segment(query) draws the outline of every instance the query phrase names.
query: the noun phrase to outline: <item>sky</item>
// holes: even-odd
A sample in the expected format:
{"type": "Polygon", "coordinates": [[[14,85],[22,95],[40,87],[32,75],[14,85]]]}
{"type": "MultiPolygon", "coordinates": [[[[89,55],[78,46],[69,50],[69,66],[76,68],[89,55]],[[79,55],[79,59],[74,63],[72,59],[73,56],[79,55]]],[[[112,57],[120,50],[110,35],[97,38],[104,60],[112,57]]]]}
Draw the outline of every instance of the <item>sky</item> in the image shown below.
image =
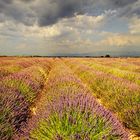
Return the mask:
{"type": "Polygon", "coordinates": [[[140,0],[0,0],[0,55],[32,55],[51,56],[64,55],[69,56],[73,55],[80,56],[88,55],[93,56],[99,56],[109,54],[113,56],[140,56],[140,0]]]}

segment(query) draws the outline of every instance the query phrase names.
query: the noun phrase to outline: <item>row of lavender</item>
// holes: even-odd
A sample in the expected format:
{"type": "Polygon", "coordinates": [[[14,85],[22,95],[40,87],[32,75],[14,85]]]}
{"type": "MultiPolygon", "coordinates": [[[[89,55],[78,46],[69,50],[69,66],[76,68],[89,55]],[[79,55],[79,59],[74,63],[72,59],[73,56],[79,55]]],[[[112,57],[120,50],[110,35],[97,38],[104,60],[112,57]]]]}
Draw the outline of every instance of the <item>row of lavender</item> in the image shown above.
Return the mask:
{"type": "Polygon", "coordinates": [[[14,65],[13,67],[17,66],[21,67],[20,71],[15,71],[12,73],[10,73],[2,78],[0,82],[0,139],[3,140],[7,140],[12,139],[13,135],[17,133],[21,132],[21,128],[28,120],[30,116],[30,107],[35,100],[38,94],[42,89],[48,73],[51,67],[51,60],[47,60],[43,59],[39,60],[33,58],[31,61],[25,61],[25,59],[17,60],[16,60],[14,65]]]}
{"type": "Polygon", "coordinates": [[[85,60],[80,59],[80,61],[76,59],[68,59],[64,61],[66,61],[76,74],[80,77],[82,81],[86,83],[92,91],[94,95],[97,98],[101,101],[101,103],[111,110],[115,113],[117,114],[117,115],[123,123],[125,127],[129,128],[131,130],[138,136],[140,135],[140,87],[137,83],[127,79],[128,78],[122,78],[111,73],[107,73],[101,68],[97,70],[97,67],[95,67],[96,63],[94,59],[93,63],[92,60],[85,62],[85,60]]]}
{"type": "Polygon", "coordinates": [[[19,60],[19,58],[13,57],[0,57],[0,67],[12,64],[13,63],[18,60],[19,60]]]}
{"type": "Polygon", "coordinates": [[[62,140],[66,139],[71,140],[77,140],[84,139],[82,140],[99,139],[121,139],[128,140],[129,138],[128,134],[116,117],[108,110],[107,110],[101,105],[96,101],[92,94],[88,89],[82,82],[78,77],[76,77],[72,71],[60,60],[56,60],[52,69],[49,75],[49,78],[43,92],[45,93],[44,96],[45,96],[42,105],[42,110],[38,109],[34,116],[30,119],[27,128],[22,130],[25,132],[18,139],[29,139],[44,140],[42,139],[49,140],[62,140]]]}
{"type": "Polygon", "coordinates": [[[127,70],[131,72],[140,72],[140,60],[137,58],[126,58],[128,59],[122,58],[113,58],[107,59],[109,58],[105,58],[99,59],[101,58],[98,58],[94,59],[84,59],[86,60],[100,64],[102,64],[104,66],[116,68],[122,70],[126,70],[127,72],[127,70]]]}
{"type": "Polygon", "coordinates": [[[39,62],[39,60],[35,58],[33,59],[29,58],[31,59],[27,58],[29,59],[25,58],[13,58],[15,57],[11,58],[10,60],[8,59],[5,60],[5,58],[0,58],[1,59],[0,62],[0,78],[2,79],[4,77],[9,75],[20,71],[23,70],[23,69],[31,66],[34,65],[39,62]]]}
{"type": "Polygon", "coordinates": [[[128,63],[124,63],[123,65],[125,65],[121,67],[122,64],[121,63],[119,60],[116,62],[116,66],[112,64],[114,62],[110,60],[106,62],[103,61],[103,63],[100,59],[100,61],[97,59],[92,59],[88,60],[84,59],[84,61],[81,61],[82,63],[94,68],[95,69],[101,71],[105,72],[103,73],[111,74],[118,77],[128,80],[139,85],[140,85],[140,76],[139,69],[140,67],[135,65],[129,64],[129,65],[128,67],[128,63]],[[129,69],[132,68],[131,70],[129,69]]]}

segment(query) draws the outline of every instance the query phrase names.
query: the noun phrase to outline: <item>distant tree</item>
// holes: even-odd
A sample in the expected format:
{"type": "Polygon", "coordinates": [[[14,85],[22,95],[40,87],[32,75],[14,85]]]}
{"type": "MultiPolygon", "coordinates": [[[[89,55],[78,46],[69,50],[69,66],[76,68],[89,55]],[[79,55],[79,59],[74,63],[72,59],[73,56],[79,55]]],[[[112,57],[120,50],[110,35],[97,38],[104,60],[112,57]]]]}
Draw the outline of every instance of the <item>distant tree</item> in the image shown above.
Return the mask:
{"type": "Polygon", "coordinates": [[[109,58],[110,58],[110,55],[108,54],[104,57],[109,58]]]}

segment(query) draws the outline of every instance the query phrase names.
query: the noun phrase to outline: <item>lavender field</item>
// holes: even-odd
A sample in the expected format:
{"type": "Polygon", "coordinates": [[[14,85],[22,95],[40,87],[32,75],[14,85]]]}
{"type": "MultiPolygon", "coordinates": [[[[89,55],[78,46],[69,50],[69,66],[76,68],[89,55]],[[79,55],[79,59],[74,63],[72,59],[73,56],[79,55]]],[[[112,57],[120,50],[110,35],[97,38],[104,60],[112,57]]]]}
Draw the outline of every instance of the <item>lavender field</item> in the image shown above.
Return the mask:
{"type": "Polygon", "coordinates": [[[34,58],[14,57],[1,57],[0,60],[0,140],[139,140],[140,138],[140,58],[44,58],[40,58],[32,57],[34,58]]]}

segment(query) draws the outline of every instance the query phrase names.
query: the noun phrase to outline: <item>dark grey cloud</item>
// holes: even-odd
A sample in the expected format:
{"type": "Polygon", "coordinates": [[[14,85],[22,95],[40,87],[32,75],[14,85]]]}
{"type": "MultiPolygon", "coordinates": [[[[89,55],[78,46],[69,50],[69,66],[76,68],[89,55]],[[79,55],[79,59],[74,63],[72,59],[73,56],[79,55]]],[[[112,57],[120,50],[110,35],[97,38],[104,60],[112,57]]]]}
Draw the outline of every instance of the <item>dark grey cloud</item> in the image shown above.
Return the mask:
{"type": "Polygon", "coordinates": [[[41,3],[35,7],[34,8],[35,12],[36,11],[38,18],[38,22],[40,26],[50,25],[51,24],[56,23],[59,19],[63,18],[67,18],[72,17],[76,14],[84,14],[85,12],[84,7],[91,4],[92,3],[94,2],[90,0],[60,0],[43,0],[43,3],[41,3]]]}
{"type": "Polygon", "coordinates": [[[35,1],[36,0],[19,0],[26,3],[27,3],[35,1]]]}
{"type": "Polygon", "coordinates": [[[0,3],[11,4],[13,1],[14,0],[1,0],[0,3]]]}
{"type": "MultiPolygon", "coordinates": [[[[28,26],[30,26],[37,22],[39,26],[46,26],[51,25],[57,22],[63,18],[67,18],[75,16],[75,14],[86,14],[95,15],[103,12],[110,9],[115,10],[115,8],[118,12],[117,16],[124,16],[128,17],[134,15],[132,14],[140,15],[140,8],[136,5],[140,0],[0,0],[0,15],[4,15],[6,17],[2,19],[5,20],[13,20],[17,22],[22,23],[28,26]]],[[[1,19],[0,19],[1,22],[3,20],[1,19]]]]}
{"type": "MultiPolygon", "coordinates": [[[[33,25],[35,21],[35,15],[34,15],[32,10],[30,9],[28,5],[24,4],[26,3],[25,0],[1,0],[0,3],[0,14],[1,20],[0,18],[1,23],[3,20],[3,22],[7,20],[10,21],[12,20],[14,22],[22,23],[28,26],[33,25]]],[[[27,2],[30,3],[28,2],[32,0],[30,0],[27,2]]]]}
{"type": "Polygon", "coordinates": [[[125,17],[133,16],[133,14],[140,15],[140,7],[136,7],[136,2],[137,4],[138,0],[100,0],[48,0],[46,3],[45,0],[44,0],[44,4],[41,3],[41,5],[36,7],[35,6],[35,10],[38,14],[37,13],[38,18],[38,22],[40,26],[44,26],[53,24],[60,20],[62,18],[67,18],[71,17],[75,15],[75,13],[80,14],[85,14],[85,13],[93,15],[97,15],[98,11],[100,11],[100,14],[104,12],[104,10],[110,10],[108,9],[116,10],[119,12],[117,13],[118,17],[120,17],[124,16],[125,17]],[[90,13],[91,11],[95,13],[90,13]]]}
{"type": "Polygon", "coordinates": [[[140,0],[104,0],[104,2],[101,2],[103,5],[102,9],[109,10],[107,9],[115,10],[117,11],[116,16],[117,14],[117,18],[124,17],[130,18],[134,15],[140,16],[140,0]]]}
{"type": "Polygon", "coordinates": [[[128,5],[130,5],[138,1],[139,0],[110,0],[108,1],[114,5],[114,6],[119,7],[124,7],[128,5]]]}
{"type": "Polygon", "coordinates": [[[119,8],[118,12],[118,16],[121,17],[125,17],[130,18],[134,15],[138,16],[139,18],[140,16],[140,0],[133,0],[132,2],[125,5],[124,7],[120,8],[119,8]]]}

